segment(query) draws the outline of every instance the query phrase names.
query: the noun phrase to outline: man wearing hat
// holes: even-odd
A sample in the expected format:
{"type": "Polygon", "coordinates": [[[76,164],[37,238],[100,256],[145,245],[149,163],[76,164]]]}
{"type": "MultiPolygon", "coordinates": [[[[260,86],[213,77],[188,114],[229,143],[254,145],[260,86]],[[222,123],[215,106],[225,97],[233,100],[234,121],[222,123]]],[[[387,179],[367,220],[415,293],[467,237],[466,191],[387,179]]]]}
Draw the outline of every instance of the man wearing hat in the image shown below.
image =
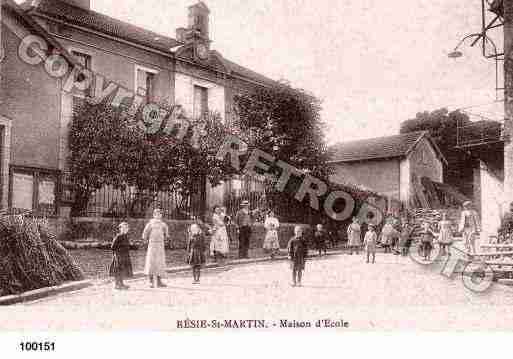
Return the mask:
{"type": "Polygon", "coordinates": [[[477,235],[480,231],[480,225],[478,213],[472,209],[472,202],[467,201],[463,203],[463,208],[458,229],[462,233],[465,246],[466,250],[472,253],[476,252],[475,244],[477,235]]]}
{"type": "Polygon", "coordinates": [[[249,202],[244,200],[241,204],[241,209],[238,210],[235,221],[238,229],[239,241],[239,258],[249,258],[248,253],[250,241],[251,233],[251,227],[253,222],[251,213],[249,209],[249,202]]]}

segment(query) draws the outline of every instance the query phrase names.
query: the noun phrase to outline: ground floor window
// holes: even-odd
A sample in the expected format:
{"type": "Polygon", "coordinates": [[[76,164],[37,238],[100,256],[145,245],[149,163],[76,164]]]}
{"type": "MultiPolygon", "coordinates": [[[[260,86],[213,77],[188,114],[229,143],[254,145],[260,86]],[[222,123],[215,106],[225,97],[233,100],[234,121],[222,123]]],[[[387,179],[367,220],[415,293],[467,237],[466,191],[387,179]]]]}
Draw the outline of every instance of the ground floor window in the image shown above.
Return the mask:
{"type": "Polygon", "coordinates": [[[57,171],[46,170],[42,169],[32,169],[12,166],[10,172],[10,180],[11,184],[10,193],[10,207],[15,210],[29,210],[41,215],[51,216],[56,215],[58,206],[57,199],[59,178],[57,171]]]}

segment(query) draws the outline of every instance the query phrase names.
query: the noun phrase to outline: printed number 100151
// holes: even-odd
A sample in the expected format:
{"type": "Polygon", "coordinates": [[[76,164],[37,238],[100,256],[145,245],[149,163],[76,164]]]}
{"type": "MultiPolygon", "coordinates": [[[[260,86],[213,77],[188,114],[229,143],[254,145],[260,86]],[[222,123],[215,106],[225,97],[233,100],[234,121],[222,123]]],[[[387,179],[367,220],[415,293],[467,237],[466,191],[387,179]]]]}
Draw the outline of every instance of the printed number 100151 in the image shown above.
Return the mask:
{"type": "Polygon", "coordinates": [[[55,351],[55,343],[53,342],[22,342],[21,341],[20,346],[21,351],[44,351],[46,352],[51,351],[55,351]]]}

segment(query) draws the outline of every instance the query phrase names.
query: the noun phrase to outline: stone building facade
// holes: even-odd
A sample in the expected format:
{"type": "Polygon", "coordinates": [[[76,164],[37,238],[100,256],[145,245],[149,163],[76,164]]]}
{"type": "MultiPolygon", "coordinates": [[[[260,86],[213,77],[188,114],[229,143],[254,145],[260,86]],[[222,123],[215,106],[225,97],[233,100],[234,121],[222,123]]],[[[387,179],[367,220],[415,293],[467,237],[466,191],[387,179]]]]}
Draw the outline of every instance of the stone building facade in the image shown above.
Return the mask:
{"type": "MultiPolygon", "coordinates": [[[[68,154],[67,136],[68,126],[72,120],[74,104],[89,95],[94,95],[111,81],[143,98],[143,102],[162,102],[181,105],[189,117],[194,117],[206,111],[218,112],[226,123],[230,123],[233,115],[233,96],[243,91],[251,91],[260,86],[268,86],[274,82],[270,79],[224,58],[221,53],[213,49],[209,31],[210,23],[210,11],[202,1],[188,8],[188,27],[176,29],[176,39],[153,32],[93,11],[89,0],[29,0],[15,8],[22,16],[34,23],[62,48],[58,51],[68,56],[85,68],[104,78],[106,83],[99,85],[93,83],[88,91],[64,91],[64,80],[45,77],[40,68],[33,68],[16,60],[16,41],[8,32],[2,36],[2,44],[9,49],[6,60],[9,65],[7,70],[2,70],[7,97],[2,96],[2,106],[0,110],[3,140],[3,156],[10,147],[9,162],[4,161],[3,184],[9,182],[11,187],[2,189],[3,204],[19,205],[33,209],[39,203],[37,186],[42,186],[46,202],[52,201],[58,215],[66,216],[69,209],[62,200],[61,178],[67,171],[66,159],[68,154]],[[22,197],[32,187],[31,200],[22,197]],[[9,140],[6,136],[9,126],[14,126],[9,140]],[[44,180],[42,185],[39,178],[44,180]]],[[[207,187],[208,206],[216,204],[223,198],[226,186],[215,188],[207,187]]]]}
{"type": "Polygon", "coordinates": [[[330,179],[336,183],[357,185],[384,195],[392,199],[398,200],[408,206],[414,189],[415,183],[423,177],[427,177],[436,182],[443,182],[443,169],[446,162],[442,154],[427,132],[422,131],[398,135],[351,142],[341,143],[333,146],[334,154],[331,161],[335,171],[330,179]]]}

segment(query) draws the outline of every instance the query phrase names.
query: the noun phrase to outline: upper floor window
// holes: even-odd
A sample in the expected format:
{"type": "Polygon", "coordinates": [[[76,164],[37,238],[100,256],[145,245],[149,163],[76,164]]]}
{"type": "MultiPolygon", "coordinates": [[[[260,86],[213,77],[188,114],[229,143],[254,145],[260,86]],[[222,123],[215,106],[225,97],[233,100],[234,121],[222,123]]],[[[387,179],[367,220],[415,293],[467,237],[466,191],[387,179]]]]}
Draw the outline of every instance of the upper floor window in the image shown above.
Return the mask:
{"type": "MultiPolygon", "coordinates": [[[[92,56],[88,54],[75,50],[71,50],[71,53],[77,61],[84,69],[92,71],[92,56]]],[[[86,78],[83,74],[79,73],[76,76],[75,81],[77,82],[81,82],[86,80],[86,78]]],[[[85,93],[87,96],[91,95],[92,87],[93,86],[89,86],[85,93]]]]}
{"type": "Polygon", "coordinates": [[[135,81],[136,85],[136,93],[140,96],[144,97],[148,103],[152,101],[154,97],[155,83],[157,71],[138,67],[136,69],[136,77],[135,81]]]}
{"type": "Polygon", "coordinates": [[[90,70],[92,69],[91,62],[92,64],[92,59],[91,55],[87,54],[77,51],[74,50],[70,52],[72,53],[72,54],[79,63],[85,68],[90,70]]]}
{"type": "Polygon", "coordinates": [[[196,85],[194,87],[194,100],[193,105],[194,103],[193,112],[193,116],[195,119],[200,117],[204,115],[204,114],[208,112],[208,88],[196,85]]]}
{"type": "Polygon", "coordinates": [[[426,149],[422,149],[421,152],[421,164],[426,165],[428,164],[428,155],[426,149]]]}

